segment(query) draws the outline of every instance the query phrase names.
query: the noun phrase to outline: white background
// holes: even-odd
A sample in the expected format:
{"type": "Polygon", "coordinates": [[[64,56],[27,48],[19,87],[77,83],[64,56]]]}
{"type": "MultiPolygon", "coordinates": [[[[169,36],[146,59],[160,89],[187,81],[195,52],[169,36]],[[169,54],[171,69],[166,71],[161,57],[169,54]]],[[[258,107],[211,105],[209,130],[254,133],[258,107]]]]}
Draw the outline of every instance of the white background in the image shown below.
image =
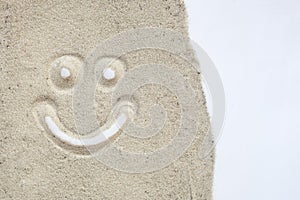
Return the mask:
{"type": "Polygon", "coordinates": [[[300,200],[300,76],[300,0],[185,0],[189,17],[190,36],[195,41],[205,50],[215,63],[222,78],[227,100],[227,113],[225,125],[222,136],[217,145],[217,155],[214,186],[214,200],[300,200]]]}

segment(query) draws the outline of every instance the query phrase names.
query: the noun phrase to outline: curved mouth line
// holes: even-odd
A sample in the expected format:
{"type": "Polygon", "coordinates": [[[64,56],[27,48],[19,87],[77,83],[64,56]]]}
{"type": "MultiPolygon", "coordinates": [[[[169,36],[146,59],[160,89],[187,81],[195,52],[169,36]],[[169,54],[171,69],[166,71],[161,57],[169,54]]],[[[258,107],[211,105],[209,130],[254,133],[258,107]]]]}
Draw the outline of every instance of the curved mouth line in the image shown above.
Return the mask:
{"type": "Polygon", "coordinates": [[[120,113],[115,120],[112,120],[113,123],[107,123],[101,127],[94,131],[86,135],[80,135],[72,133],[73,132],[69,130],[62,124],[57,116],[55,109],[49,104],[43,101],[42,105],[38,105],[35,109],[36,117],[39,122],[44,130],[51,133],[54,137],[58,138],[62,142],[74,146],[80,147],[89,146],[93,146],[101,144],[106,142],[119,133],[129,119],[129,116],[124,113],[120,113]]]}

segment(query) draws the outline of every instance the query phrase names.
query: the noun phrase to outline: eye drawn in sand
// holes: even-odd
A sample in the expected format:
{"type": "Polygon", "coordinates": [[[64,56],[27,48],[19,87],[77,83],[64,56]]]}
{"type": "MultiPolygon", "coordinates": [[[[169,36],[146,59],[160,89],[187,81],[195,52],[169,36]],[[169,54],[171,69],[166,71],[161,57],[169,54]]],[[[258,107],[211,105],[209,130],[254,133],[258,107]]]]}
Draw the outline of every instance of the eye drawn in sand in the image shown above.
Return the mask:
{"type": "Polygon", "coordinates": [[[82,66],[82,60],[78,57],[69,55],[65,55],[56,59],[50,64],[50,68],[49,73],[50,79],[48,80],[48,84],[54,88],[59,91],[61,90],[65,91],[73,88],[77,78],[79,71],[82,66]]]}
{"type": "MultiPolygon", "coordinates": [[[[102,126],[86,135],[80,135],[67,129],[59,119],[57,115],[56,106],[54,100],[44,99],[39,101],[38,101],[34,107],[34,114],[37,121],[55,143],[64,148],[78,152],[84,153],[84,147],[90,146],[99,146],[103,145],[120,133],[125,124],[133,117],[135,111],[134,108],[134,104],[125,100],[119,101],[114,107],[110,114],[106,123],[102,126]]],[[[72,90],[78,77],[79,70],[82,66],[82,61],[75,56],[66,55],[58,58],[53,62],[51,64],[49,85],[54,86],[50,88],[56,89],[59,91],[72,90]]],[[[124,73],[124,67],[122,61],[115,60],[115,62],[110,65],[101,72],[99,73],[102,86],[105,91],[108,91],[112,89],[118,80],[124,73]]],[[[105,58],[101,60],[109,61],[111,58],[105,58]]]]}

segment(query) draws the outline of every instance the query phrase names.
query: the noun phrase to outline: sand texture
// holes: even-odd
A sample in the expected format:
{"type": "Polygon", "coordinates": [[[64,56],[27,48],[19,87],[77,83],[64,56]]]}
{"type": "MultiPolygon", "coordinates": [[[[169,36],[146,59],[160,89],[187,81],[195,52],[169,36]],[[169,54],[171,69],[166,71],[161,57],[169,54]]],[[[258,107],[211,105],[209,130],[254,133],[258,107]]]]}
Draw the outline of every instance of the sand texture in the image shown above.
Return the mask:
{"type": "MultiPolygon", "coordinates": [[[[76,75],[87,56],[100,42],[116,34],[130,29],[148,27],[157,27],[171,29],[188,36],[187,16],[184,4],[181,0],[98,0],[66,0],[62,1],[14,0],[0,1],[0,120],[0,199],[159,199],[195,199],[208,200],[212,199],[212,189],[214,158],[214,152],[204,159],[199,159],[197,155],[203,136],[209,130],[209,119],[198,73],[183,60],[165,51],[152,49],[131,52],[119,58],[127,68],[119,73],[125,73],[137,65],[151,63],[164,63],[185,76],[196,93],[196,100],[199,105],[199,133],[195,141],[180,158],[165,168],[150,173],[127,173],[110,168],[87,154],[84,150],[72,149],[58,142],[41,127],[34,113],[37,105],[42,101],[50,104],[62,125],[71,132],[76,134],[72,105],[73,86],[76,82],[76,75]],[[56,76],[55,61],[65,55],[72,60],[65,61],[72,63],[74,77],[66,82],[56,76]]],[[[134,96],[139,105],[139,112],[135,122],[142,126],[149,123],[149,110],[153,104],[161,104],[168,115],[165,124],[158,134],[147,140],[131,137],[116,141],[117,145],[129,151],[144,152],[152,152],[168,143],[175,136],[180,118],[180,110],[177,97],[162,86],[146,85],[137,90],[134,96]]],[[[100,125],[104,125],[112,108],[111,103],[112,87],[100,83],[95,96],[95,107],[100,125]]]]}

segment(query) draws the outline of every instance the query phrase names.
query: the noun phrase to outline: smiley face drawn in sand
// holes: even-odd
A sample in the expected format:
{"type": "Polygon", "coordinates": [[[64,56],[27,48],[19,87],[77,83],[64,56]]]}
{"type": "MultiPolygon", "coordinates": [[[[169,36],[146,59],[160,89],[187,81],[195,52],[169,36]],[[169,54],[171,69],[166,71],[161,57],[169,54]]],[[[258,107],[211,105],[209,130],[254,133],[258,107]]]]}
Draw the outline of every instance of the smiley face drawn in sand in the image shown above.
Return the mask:
{"type": "MultiPolygon", "coordinates": [[[[36,118],[42,127],[53,140],[55,142],[63,148],[76,150],[81,149],[81,152],[87,146],[98,146],[106,143],[110,139],[120,132],[121,129],[129,119],[133,112],[133,105],[129,103],[125,105],[125,102],[121,102],[115,106],[108,118],[109,120],[101,127],[84,136],[74,133],[66,128],[57,116],[55,103],[50,100],[38,102],[34,109],[35,115],[36,118]]],[[[65,55],[54,60],[50,65],[48,85],[53,89],[60,91],[70,90],[72,91],[76,83],[80,69],[83,64],[82,60],[78,57],[71,55],[65,55]]],[[[120,77],[124,74],[125,66],[120,60],[115,60],[113,63],[111,58],[102,59],[110,63],[109,67],[104,68],[100,74],[99,83],[102,84],[104,89],[108,91],[112,89],[120,77]]]]}
{"type": "Polygon", "coordinates": [[[75,56],[66,55],[56,59],[50,66],[50,85],[61,90],[71,90],[73,99],[73,109],[76,133],[69,130],[61,123],[57,116],[54,102],[42,101],[35,108],[36,118],[51,138],[64,149],[77,149],[86,150],[104,164],[118,170],[137,173],[151,172],[167,166],[181,156],[199,135],[203,139],[208,138],[209,147],[212,146],[210,133],[205,130],[197,131],[201,123],[205,123],[208,128],[207,121],[201,121],[201,112],[206,109],[198,100],[197,93],[190,83],[182,74],[170,66],[154,63],[139,65],[129,70],[119,58],[130,52],[143,49],[157,49],[172,53],[192,66],[195,74],[199,75],[198,68],[192,63],[193,55],[190,51],[189,40],[179,33],[168,30],[152,28],[147,28],[128,31],[115,36],[99,44],[83,62],[75,56]],[[129,136],[143,139],[151,137],[161,130],[164,125],[165,114],[163,109],[154,106],[152,114],[157,114],[152,118],[152,123],[144,128],[132,123],[138,109],[138,105],[132,97],[138,88],[152,84],[163,86],[173,93],[176,97],[180,106],[180,125],[178,129],[168,131],[176,132],[175,136],[168,144],[154,152],[146,153],[125,151],[115,145],[113,141],[124,132],[129,136]],[[94,105],[95,91],[99,83],[103,91],[111,93],[112,99],[112,109],[104,125],[99,126],[94,105]]]}

